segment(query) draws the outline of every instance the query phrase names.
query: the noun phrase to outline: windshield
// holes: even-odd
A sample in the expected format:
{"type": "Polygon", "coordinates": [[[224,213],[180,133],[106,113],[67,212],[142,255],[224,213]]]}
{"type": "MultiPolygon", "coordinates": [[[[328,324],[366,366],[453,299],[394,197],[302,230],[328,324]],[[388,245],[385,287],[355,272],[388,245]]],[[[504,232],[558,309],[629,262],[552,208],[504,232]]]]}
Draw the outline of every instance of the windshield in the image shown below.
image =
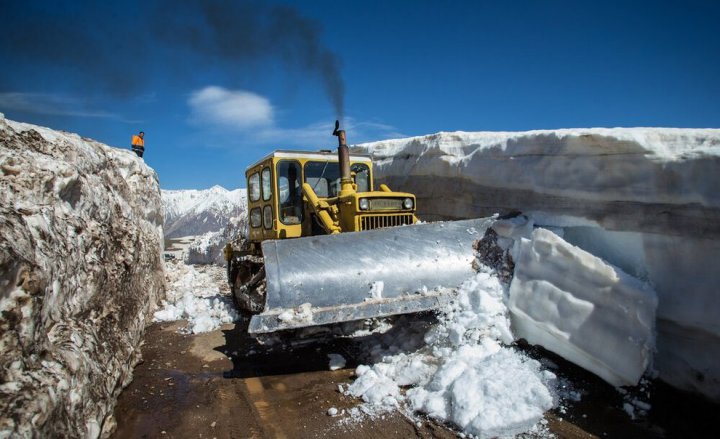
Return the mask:
{"type": "MultiPolygon", "coordinates": [[[[311,186],[318,197],[326,198],[331,197],[336,197],[340,189],[340,174],[338,162],[307,162],[304,167],[304,181],[311,186]]],[[[355,163],[351,165],[351,174],[354,178],[358,188],[358,192],[364,192],[368,191],[370,187],[369,174],[369,167],[365,164],[355,163]]]]}

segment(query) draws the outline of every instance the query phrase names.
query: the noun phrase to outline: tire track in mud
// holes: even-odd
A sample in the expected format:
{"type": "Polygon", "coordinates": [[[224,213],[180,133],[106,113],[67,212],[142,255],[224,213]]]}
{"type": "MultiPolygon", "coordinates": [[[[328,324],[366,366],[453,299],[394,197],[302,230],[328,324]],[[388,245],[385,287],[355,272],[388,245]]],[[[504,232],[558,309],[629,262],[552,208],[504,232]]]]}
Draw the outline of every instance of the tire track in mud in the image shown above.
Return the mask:
{"type": "Polygon", "coordinates": [[[278,424],[273,421],[280,418],[279,417],[269,402],[264,397],[264,388],[260,377],[250,377],[242,380],[253,404],[258,417],[262,421],[262,425],[266,427],[270,430],[268,435],[279,439],[286,439],[286,436],[278,424]]]}

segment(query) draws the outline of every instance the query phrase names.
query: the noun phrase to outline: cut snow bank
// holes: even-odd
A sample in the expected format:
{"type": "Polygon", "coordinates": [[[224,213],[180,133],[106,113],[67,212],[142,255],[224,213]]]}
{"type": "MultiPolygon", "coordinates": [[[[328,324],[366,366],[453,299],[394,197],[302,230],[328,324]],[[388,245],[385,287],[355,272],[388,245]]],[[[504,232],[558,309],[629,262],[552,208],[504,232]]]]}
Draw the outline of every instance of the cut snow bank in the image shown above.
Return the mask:
{"type": "Polygon", "coordinates": [[[720,255],[720,129],[628,128],[606,129],[596,128],[521,132],[458,132],[376,142],[355,146],[354,151],[372,153],[375,163],[375,174],[378,182],[387,183],[391,188],[416,193],[421,219],[449,219],[474,218],[515,211],[531,214],[536,224],[560,231],[568,242],[594,254],[651,284],[658,295],[656,353],[654,366],[663,380],[679,388],[698,392],[720,401],[720,363],[713,359],[720,358],[720,297],[717,293],[720,277],[716,263],[720,255]]]}
{"type": "Polygon", "coordinates": [[[0,308],[2,315],[0,324],[0,436],[37,437],[97,437],[113,430],[112,412],[117,396],[130,381],[133,366],[140,360],[139,346],[153,306],[163,289],[162,234],[162,209],[157,174],[129,150],[118,150],[77,135],[7,120],[0,115],[0,308]]]}
{"type": "Polygon", "coordinates": [[[708,228],[718,235],[720,225],[707,223],[705,214],[719,217],[720,195],[716,188],[720,182],[720,129],[623,128],[609,129],[594,128],[520,132],[458,132],[376,142],[356,146],[353,150],[371,153],[376,163],[375,171],[379,179],[395,188],[416,193],[421,214],[432,219],[485,217],[500,211],[521,208],[525,211],[541,211],[558,215],[572,215],[589,219],[608,229],[669,233],[668,227],[689,227],[700,233],[708,228]]]}
{"type": "Polygon", "coordinates": [[[651,361],[654,345],[654,328],[657,297],[648,286],[587,252],[573,246],[546,229],[535,229],[530,239],[520,238],[514,249],[515,271],[510,290],[509,303],[515,336],[546,348],[598,375],[614,386],[636,385],[651,361]]]}

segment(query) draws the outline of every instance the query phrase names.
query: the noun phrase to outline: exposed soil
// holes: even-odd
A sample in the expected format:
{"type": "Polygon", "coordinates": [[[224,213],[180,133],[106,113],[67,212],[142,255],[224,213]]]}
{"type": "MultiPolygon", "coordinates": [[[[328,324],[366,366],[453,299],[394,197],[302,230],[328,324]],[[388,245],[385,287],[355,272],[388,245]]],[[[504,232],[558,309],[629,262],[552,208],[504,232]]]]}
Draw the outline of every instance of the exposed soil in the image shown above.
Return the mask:
{"type": "Polygon", "coordinates": [[[449,438],[457,436],[451,430],[432,421],[421,421],[420,425],[398,413],[358,422],[346,415],[328,416],[327,410],[334,406],[340,412],[358,404],[356,399],[341,395],[337,385],[351,383],[355,364],[352,359],[353,341],[342,339],[323,342],[314,341],[294,346],[267,347],[259,344],[245,333],[242,324],[228,325],[221,330],[193,336],[178,333],[184,322],[170,324],[154,324],[149,327],[143,349],[144,362],[135,369],[134,381],[122,393],[115,411],[115,417],[118,427],[114,438],[162,437],[275,438],[345,438],[428,437],[449,438]],[[327,353],[340,353],[349,360],[345,369],[329,371],[327,353]]]}

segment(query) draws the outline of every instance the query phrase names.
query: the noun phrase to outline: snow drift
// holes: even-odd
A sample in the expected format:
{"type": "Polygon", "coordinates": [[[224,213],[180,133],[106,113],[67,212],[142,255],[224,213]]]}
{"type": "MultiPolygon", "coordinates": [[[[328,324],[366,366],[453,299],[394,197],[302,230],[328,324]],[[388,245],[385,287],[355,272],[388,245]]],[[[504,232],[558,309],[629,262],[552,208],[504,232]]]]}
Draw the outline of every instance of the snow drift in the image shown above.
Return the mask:
{"type": "Polygon", "coordinates": [[[221,291],[218,284],[225,281],[225,270],[219,267],[206,267],[200,271],[194,266],[175,261],[166,264],[167,289],[165,297],[161,302],[160,307],[154,314],[153,321],[168,321],[187,320],[187,325],[184,331],[193,334],[212,331],[224,324],[236,321],[239,317],[231,296],[221,291]],[[212,273],[216,275],[214,279],[212,273]]]}
{"type": "MultiPolygon", "coordinates": [[[[544,413],[556,404],[556,376],[516,348],[509,345],[513,342],[507,305],[507,287],[498,276],[498,272],[485,265],[480,256],[474,265],[479,271],[470,277],[458,287],[456,298],[438,316],[439,321],[426,332],[412,324],[399,323],[395,334],[387,333],[369,348],[372,366],[361,365],[356,368],[357,378],[344,393],[361,398],[366,404],[359,409],[372,415],[399,408],[410,408],[446,422],[450,422],[466,433],[482,438],[505,437],[537,429],[544,413]],[[413,386],[404,393],[400,388],[413,386]]],[[[351,409],[351,416],[356,416],[357,409],[351,409]]]]}
{"type": "Polygon", "coordinates": [[[662,379],[679,388],[695,391],[720,401],[720,363],[712,359],[720,358],[720,299],[716,285],[720,284],[720,273],[715,262],[720,253],[720,129],[615,128],[519,132],[438,133],[433,135],[356,145],[354,151],[371,153],[374,157],[376,178],[393,188],[417,194],[419,214],[424,220],[472,218],[516,211],[531,215],[536,225],[558,228],[566,241],[600,257],[631,275],[651,284],[658,295],[655,368],[662,379]]]}
{"type": "Polygon", "coordinates": [[[1,367],[0,386],[0,436],[29,436],[96,437],[113,429],[112,410],[122,388],[130,382],[133,367],[140,359],[139,346],[153,307],[163,290],[162,233],[163,216],[157,174],[132,152],[118,150],[80,136],[7,120],[0,115],[0,332],[1,367]]]}

